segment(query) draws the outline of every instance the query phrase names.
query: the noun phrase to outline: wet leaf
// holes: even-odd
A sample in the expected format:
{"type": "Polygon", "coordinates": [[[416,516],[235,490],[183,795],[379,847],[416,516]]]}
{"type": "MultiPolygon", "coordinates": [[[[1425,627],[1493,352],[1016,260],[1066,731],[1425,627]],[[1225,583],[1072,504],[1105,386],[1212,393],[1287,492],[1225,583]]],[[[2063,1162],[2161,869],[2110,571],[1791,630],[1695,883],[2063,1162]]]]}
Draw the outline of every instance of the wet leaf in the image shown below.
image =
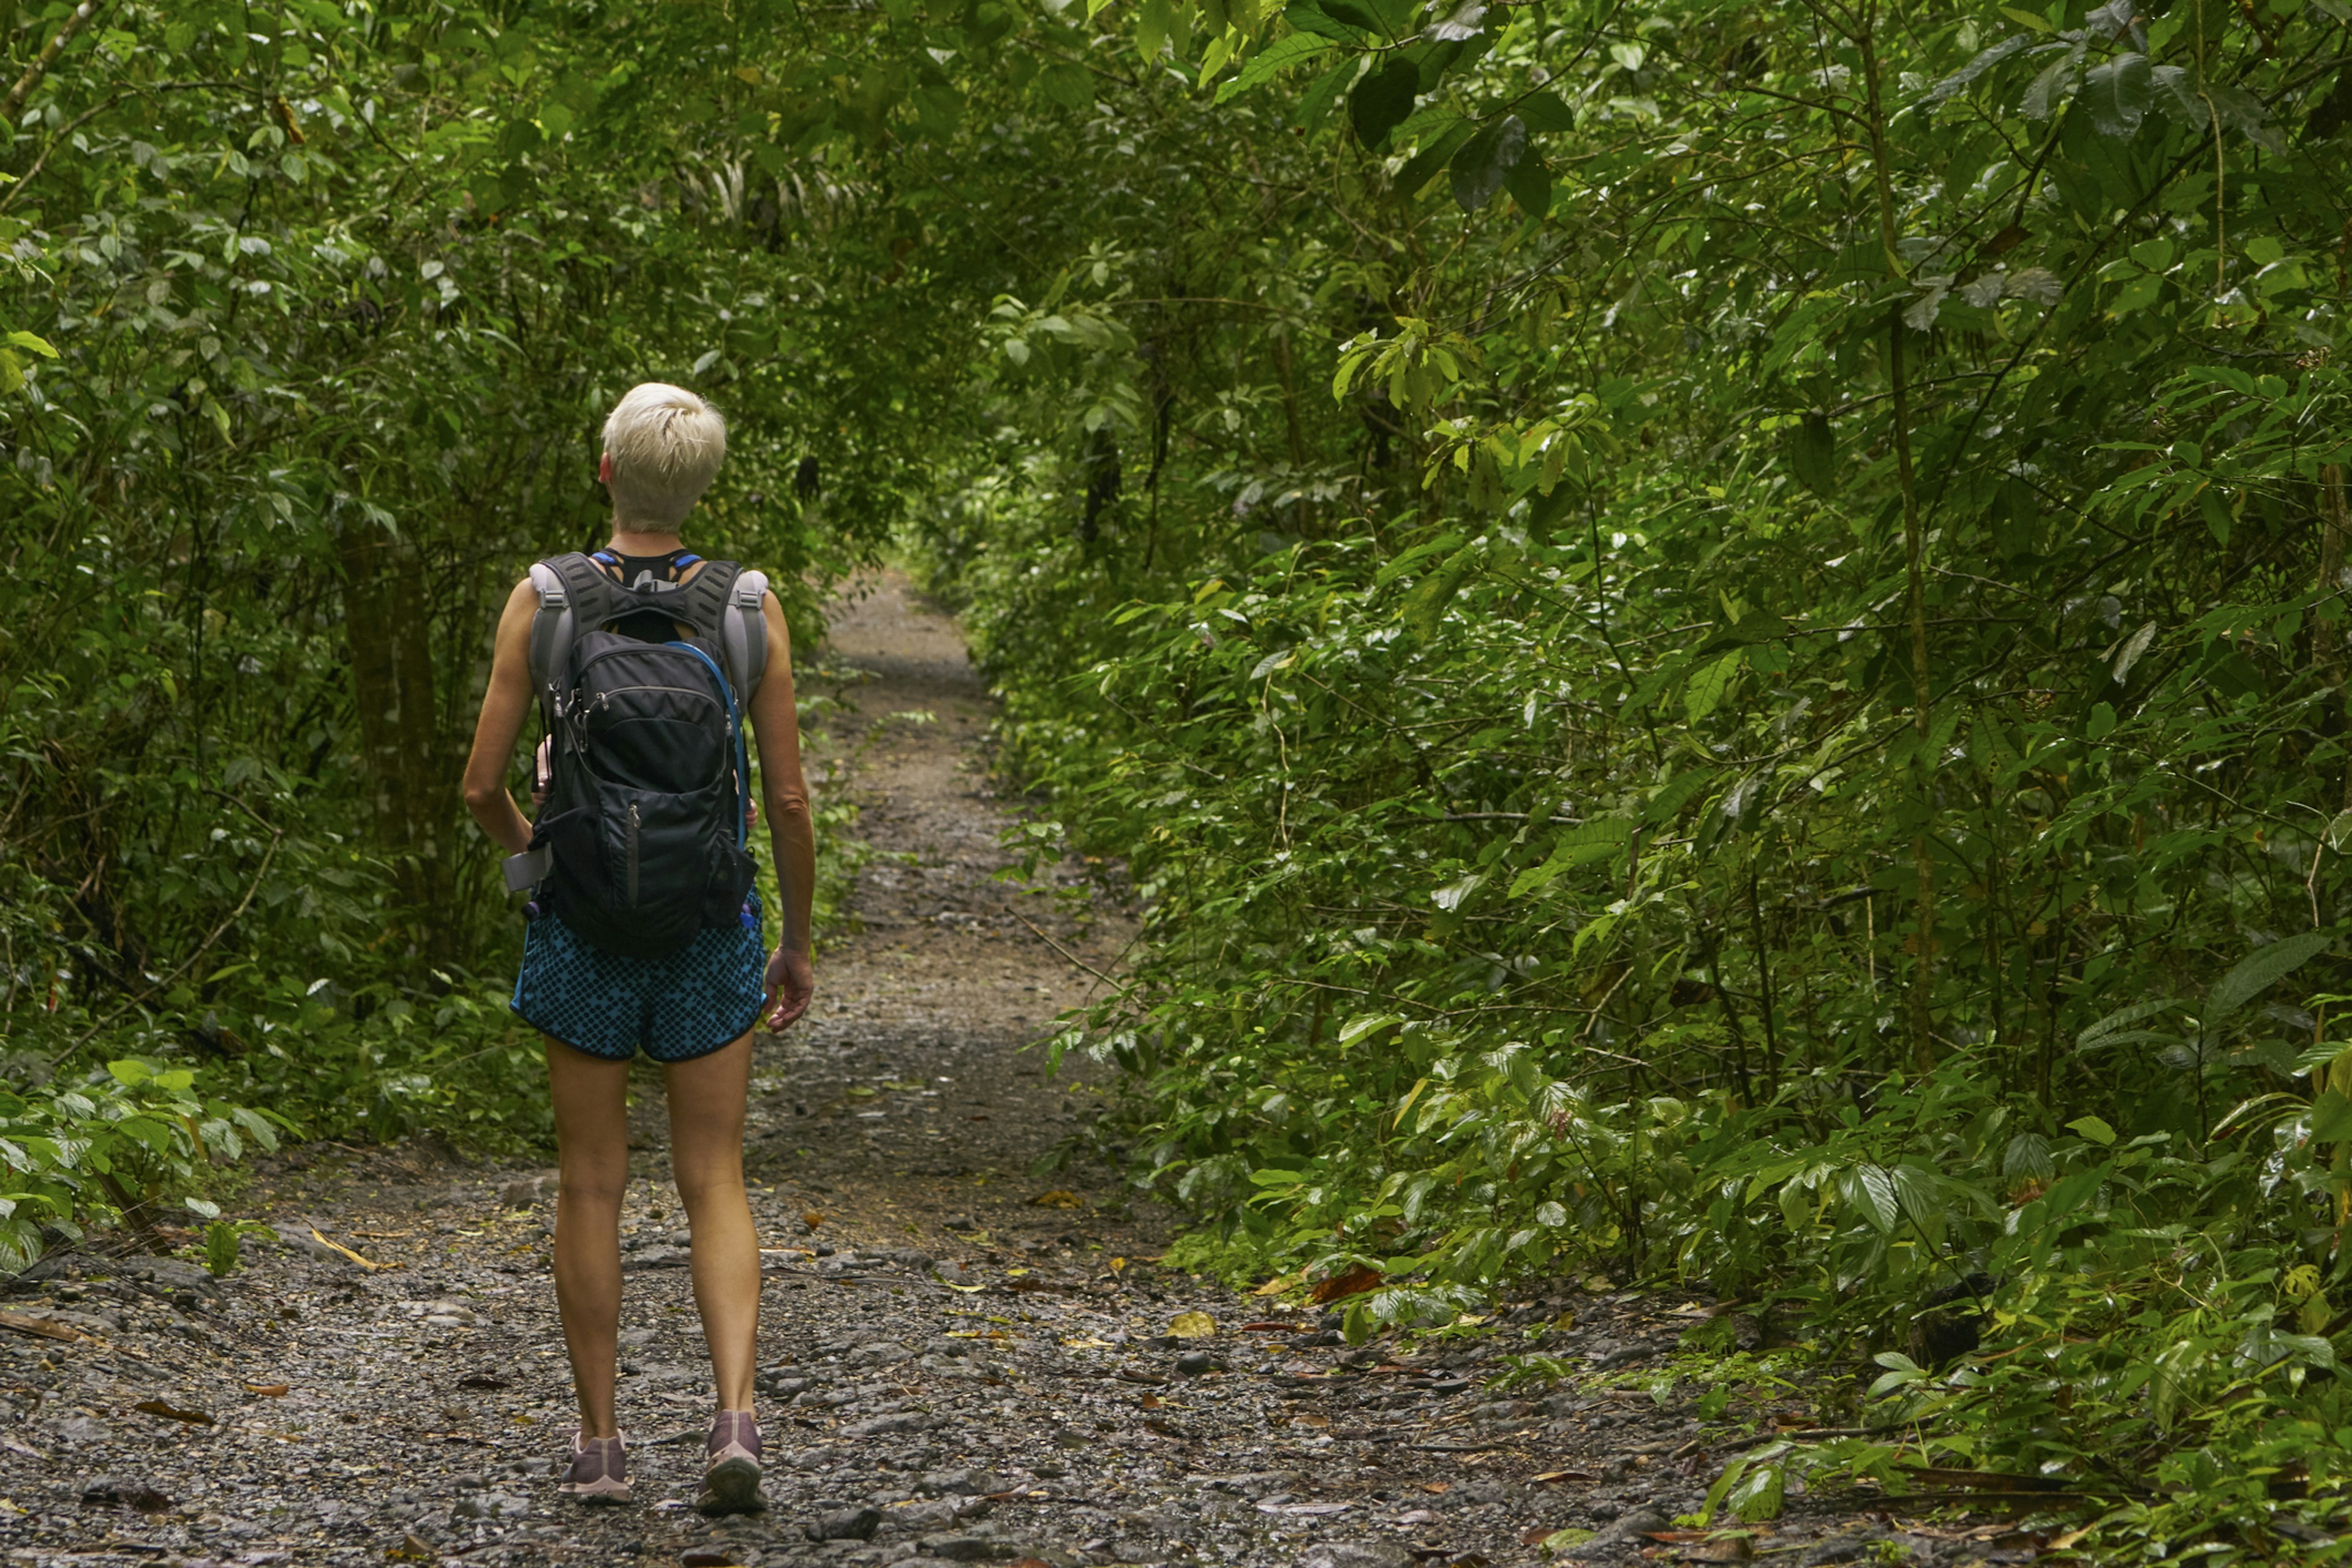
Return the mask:
{"type": "Polygon", "coordinates": [[[1194,1339],[1211,1337],[1217,1331],[1214,1321],[1207,1312],[1196,1310],[1179,1314],[1171,1322],[1167,1332],[1179,1339],[1194,1339]]]}

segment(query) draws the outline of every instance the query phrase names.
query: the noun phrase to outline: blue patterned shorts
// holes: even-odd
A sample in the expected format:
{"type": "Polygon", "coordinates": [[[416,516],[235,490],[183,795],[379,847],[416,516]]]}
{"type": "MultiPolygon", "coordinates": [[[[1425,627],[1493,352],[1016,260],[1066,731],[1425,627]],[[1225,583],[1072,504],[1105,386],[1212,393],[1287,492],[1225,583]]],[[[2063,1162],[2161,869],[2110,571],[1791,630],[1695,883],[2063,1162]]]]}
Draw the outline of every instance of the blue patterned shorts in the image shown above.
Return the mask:
{"type": "Polygon", "coordinates": [[[577,936],[553,913],[541,914],[527,925],[525,952],[510,1007],[515,1014],[560,1043],[600,1058],[625,1062],[641,1049],[656,1063],[679,1063],[716,1052],[754,1027],[764,998],[765,950],[761,905],[756,889],[746,900],[738,924],[702,930],[685,948],[664,959],[648,961],[609,953],[577,936]]]}

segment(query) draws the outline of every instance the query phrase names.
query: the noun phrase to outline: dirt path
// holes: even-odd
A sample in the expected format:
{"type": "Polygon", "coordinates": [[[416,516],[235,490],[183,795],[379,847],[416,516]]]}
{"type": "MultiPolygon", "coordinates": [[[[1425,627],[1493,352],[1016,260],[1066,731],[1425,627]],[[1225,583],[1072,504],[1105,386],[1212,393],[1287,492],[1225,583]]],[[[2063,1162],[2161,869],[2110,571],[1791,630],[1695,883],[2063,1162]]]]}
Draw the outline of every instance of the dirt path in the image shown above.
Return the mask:
{"type": "MultiPolygon", "coordinates": [[[[1240,1563],[1359,1568],[1538,1561],[1540,1551],[1626,1560],[1697,1500],[1713,1471],[1685,1391],[1659,1399],[1600,1377],[1517,1391],[1489,1386],[1510,1355],[1539,1349],[1614,1379],[1657,1363],[1688,1319],[1629,1297],[1578,1295],[1517,1308],[1507,1336],[1349,1352],[1324,1321],[1154,1268],[1166,1222],[1129,1205],[1093,1144],[1102,1095],[1084,1068],[1050,1079],[1033,1044],[1116,963],[1131,929],[1067,870],[1039,889],[998,880],[1007,817],[975,752],[991,711],[951,626],[886,578],[838,622],[828,667],[806,682],[814,722],[834,742],[822,788],[854,793],[873,850],[852,900],[858,930],[826,953],[808,1024],[760,1047],[749,1160],[770,1273],[761,1337],[769,1513],[713,1523],[689,1510],[709,1403],[661,1140],[658,1079],[643,1079],[627,1236],[622,1406],[641,1503],[620,1510],[570,1508],[551,1489],[572,1415],[546,1258],[552,1191],[541,1171],[470,1169],[412,1146],[361,1152],[313,1145],[266,1168],[258,1192],[282,1237],[223,1282],[180,1260],[58,1256],[9,1286],[5,1307],[84,1338],[0,1333],[0,1542],[12,1563],[1240,1563]],[[1169,1337],[1192,1312],[1213,1321],[1209,1338],[1169,1337]]],[[[1788,1530],[1821,1563],[1860,1557],[1872,1531],[1828,1519],[1788,1530]]],[[[1900,1542],[1924,1559],[1951,1551],[1916,1532],[1900,1542]]]]}

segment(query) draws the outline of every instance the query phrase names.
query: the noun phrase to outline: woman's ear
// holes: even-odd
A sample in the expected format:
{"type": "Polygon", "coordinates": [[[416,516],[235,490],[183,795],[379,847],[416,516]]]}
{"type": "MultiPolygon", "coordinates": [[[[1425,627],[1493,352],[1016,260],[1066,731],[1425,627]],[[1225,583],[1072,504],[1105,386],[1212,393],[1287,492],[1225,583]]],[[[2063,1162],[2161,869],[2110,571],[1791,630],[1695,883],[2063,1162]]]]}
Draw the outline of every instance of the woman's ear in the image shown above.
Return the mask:
{"type": "Polygon", "coordinates": [[[609,485],[612,481],[614,471],[614,460],[611,452],[606,452],[602,455],[598,474],[600,482],[609,485]]]}

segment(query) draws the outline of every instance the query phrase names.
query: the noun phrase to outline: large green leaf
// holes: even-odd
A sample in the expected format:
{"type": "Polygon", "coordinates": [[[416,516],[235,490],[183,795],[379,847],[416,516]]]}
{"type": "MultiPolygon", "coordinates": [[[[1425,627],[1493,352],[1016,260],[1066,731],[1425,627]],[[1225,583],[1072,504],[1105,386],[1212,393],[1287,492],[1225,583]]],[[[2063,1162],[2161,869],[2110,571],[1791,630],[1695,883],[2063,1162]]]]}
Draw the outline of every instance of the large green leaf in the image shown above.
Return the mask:
{"type": "Polygon", "coordinates": [[[1366,148],[1377,150],[1385,144],[1391,132],[1411,115],[1419,88],[1419,68],[1400,57],[1380,66],[1358,83],[1349,96],[1350,120],[1359,139],[1366,148]]]}
{"type": "Polygon", "coordinates": [[[1478,211],[1496,195],[1527,151],[1527,128],[1516,115],[1507,115],[1475,134],[1454,157],[1448,169],[1454,200],[1465,211],[1478,211]]]}
{"type": "Polygon", "coordinates": [[[2333,934],[2323,931],[2311,931],[2286,937],[2260,948],[2231,968],[2213,988],[2206,1002],[2202,1021],[2209,1027],[2217,1026],[2262,992],[2333,945],[2333,934]]]}

